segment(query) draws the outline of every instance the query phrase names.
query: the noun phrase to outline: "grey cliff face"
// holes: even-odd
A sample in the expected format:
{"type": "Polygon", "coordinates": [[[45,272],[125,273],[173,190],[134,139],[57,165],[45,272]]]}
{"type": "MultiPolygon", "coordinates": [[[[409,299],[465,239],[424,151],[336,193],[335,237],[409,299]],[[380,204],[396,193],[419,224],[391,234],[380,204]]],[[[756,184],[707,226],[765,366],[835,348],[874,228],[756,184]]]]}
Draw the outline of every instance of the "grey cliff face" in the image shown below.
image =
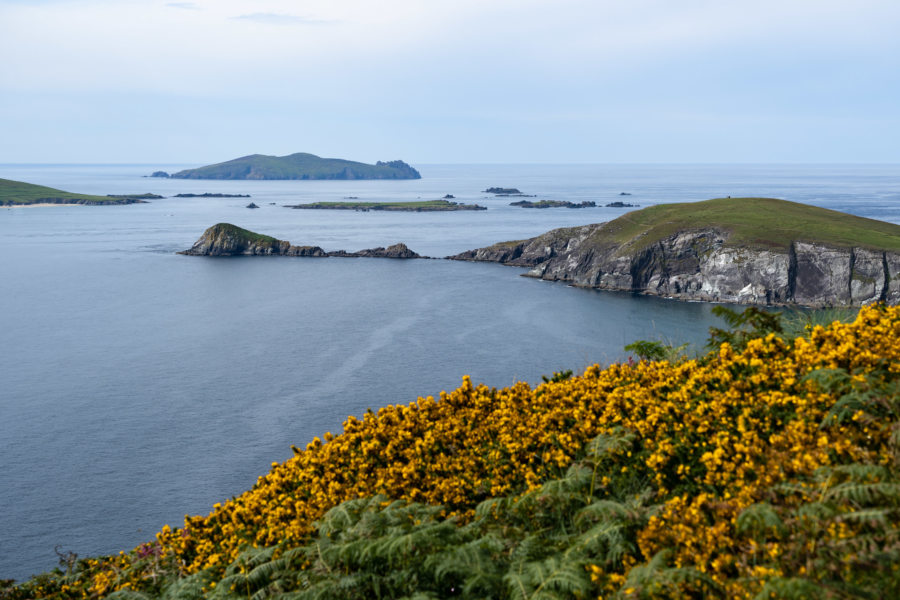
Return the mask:
{"type": "Polygon", "coordinates": [[[577,286],[633,292],[682,299],[746,304],[779,305],[791,304],[812,307],[856,306],[877,301],[900,303],[900,255],[859,248],[834,248],[806,242],[792,242],[788,250],[760,250],[727,245],[728,233],[714,228],[680,232],[640,250],[631,250],[630,244],[599,243],[591,237],[600,224],[553,231],[529,240],[502,244],[465,252],[450,258],[460,260],[489,261],[511,265],[533,267],[525,276],[570,283],[577,286]]]}

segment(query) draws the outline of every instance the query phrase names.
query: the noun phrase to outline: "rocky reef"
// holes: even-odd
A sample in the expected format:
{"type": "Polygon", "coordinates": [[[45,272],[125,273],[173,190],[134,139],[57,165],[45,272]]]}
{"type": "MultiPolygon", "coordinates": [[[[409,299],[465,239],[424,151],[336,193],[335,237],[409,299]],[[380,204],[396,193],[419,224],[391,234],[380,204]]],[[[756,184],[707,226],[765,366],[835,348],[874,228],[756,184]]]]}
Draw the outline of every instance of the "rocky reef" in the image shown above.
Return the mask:
{"type": "Polygon", "coordinates": [[[523,200],[521,201],[510,202],[510,206],[518,206],[524,208],[532,208],[541,209],[557,207],[572,208],[589,208],[596,207],[596,203],[592,201],[584,201],[580,203],[576,203],[569,201],[546,200],[532,201],[523,200]]]}
{"type": "Polygon", "coordinates": [[[736,232],[730,227],[710,225],[677,230],[649,243],[643,243],[642,239],[652,235],[652,228],[632,231],[623,240],[619,221],[627,216],[608,223],[554,230],[532,239],[497,244],[448,257],[456,260],[487,261],[532,268],[524,275],[584,287],[632,292],[680,299],[766,305],[795,305],[809,307],[858,306],[878,301],[894,304],[900,303],[900,251],[830,243],[808,239],[787,239],[783,245],[762,245],[735,243],[736,232]]]}
{"type": "Polygon", "coordinates": [[[406,259],[425,258],[414,252],[402,243],[395,244],[386,248],[380,247],[353,252],[341,250],[327,252],[317,246],[295,246],[288,242],[247,230],[228,223],[220,223],[207,229],[191,248],[177,254],[196,256],[273,256],[322,257],[362,257],[406,259]]]}

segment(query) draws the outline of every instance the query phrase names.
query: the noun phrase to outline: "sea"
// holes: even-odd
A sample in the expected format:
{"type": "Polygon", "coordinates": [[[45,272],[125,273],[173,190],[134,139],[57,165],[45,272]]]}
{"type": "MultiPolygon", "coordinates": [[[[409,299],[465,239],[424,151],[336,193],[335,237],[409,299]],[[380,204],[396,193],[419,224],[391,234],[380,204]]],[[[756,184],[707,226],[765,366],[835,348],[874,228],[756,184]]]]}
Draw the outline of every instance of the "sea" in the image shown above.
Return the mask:
{"type": "Polygon", "coordinates": [[[156,193],[166,198],[130,206],[0,207],[0,578],[24,579],[58,565],[58,553],[74,552],[82,557],[126,551],[152,538],[164,524],[179,526],[186,514],[208,514],[213,504],[243,493],[270,468],[325,431],[340,432],[345,417],[457,388],[463,375],[497,388],[522,380],[535,384],[554,372],[628,360],[627,344],[636,340],[657,340],[702,351],[710,326],[722,325],[706,304],[583,289],[521,277],[524,270],[500,265],[439,260],[267,257],[216,258],[179,256],[211,225],[224,221],[297,244],[352,251],[403,242],[419,254],[438,258],[501,241],[529,238],[558,227],[604,222],[634,209],[604,207],[617,201],[641,205],[746,196],[778,197],[900,224],[900,165],[416,165],[423,179],[402,181],[210,181],[146,178],[154,170],[176,171],[198,165],[0,164],[0,177],[89,194],[156,193]],[[293,210],[283,205],[320,201],[395,201],[442,198],[449,193],[461,202],[485,205],[488,211],[412,212],[293,210]],[[597,208],[522,209],[482,191],[490,187],[515,187],[537,199],[597,202],[597,208]],[[249,194],[252,198],[174,198],[177,193],[249,194]]]}

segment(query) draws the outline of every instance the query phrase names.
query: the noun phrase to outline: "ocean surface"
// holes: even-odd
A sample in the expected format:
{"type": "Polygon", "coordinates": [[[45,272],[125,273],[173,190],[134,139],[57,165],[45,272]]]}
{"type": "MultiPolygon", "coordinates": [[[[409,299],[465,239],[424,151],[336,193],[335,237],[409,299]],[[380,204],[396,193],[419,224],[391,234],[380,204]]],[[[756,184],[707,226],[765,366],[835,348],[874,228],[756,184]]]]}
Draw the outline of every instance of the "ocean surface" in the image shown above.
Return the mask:
{"type": "Polygon", "coordinates": [[[139,205],[0,208],[0,578],[22,579],[57,565],[56,547],[84,556],[119,552],[151,539],[163,524],[180,525],[185,514],[208,514],[213,504],[245,491],[275,462],[327,431],[338,432],[345,417],[390,404],[406,403],[459,386],[463,374],[498,388],[522,379],[537,384],[543,375],[626,359],[624,345],[641,338],[702,346],[709,325],[720,325],[709,305],[586,290],[519,277],[522,270],[497,265],[428,260],[259,257],[222,259],[179,256],[211,225],[224,221],[299,244],[353,251],[402,241],[422,255],[441,257],[500,241],[532,237],[553,228],[611,220],[630,209],[522,209],[480,191],[492,186],[515,187],[540,199],[650,204],[735,196],[773,196],[900,224],[900,165],[417,165],[424,178],[413,181],[198,181],[142,178],[154,170],[176,171],[193,165],[0,165],[0,176],[95,195],[153,192],[170,197],[139,205]],[[448,194],[489,207],[487,211],[417,213],[290,210],[282,204],[358,198],[362,201],[436,199],[448,194]],[[174,193],[249,193],[253,198],[178,199],[174,193]],[[261,209],[244,208],[252,199],[261,209]]]}

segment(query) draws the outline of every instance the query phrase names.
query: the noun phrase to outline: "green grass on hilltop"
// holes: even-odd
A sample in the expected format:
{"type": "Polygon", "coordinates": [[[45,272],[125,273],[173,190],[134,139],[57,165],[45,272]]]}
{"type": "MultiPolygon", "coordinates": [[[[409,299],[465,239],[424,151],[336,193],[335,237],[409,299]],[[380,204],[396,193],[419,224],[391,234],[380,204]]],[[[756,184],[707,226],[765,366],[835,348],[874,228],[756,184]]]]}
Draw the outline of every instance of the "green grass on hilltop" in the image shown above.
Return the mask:
{"type": "Polygon", "coordinates": [[[139,195],[131,196],[101,196],[72,193],[53,188],[7,179],[0,179],[0,206],[39,204],[43,203],[66,204],[126,204],[135,202],[139,195]]]}
{"type": "Polygon", "coordinates": [[[229,223],[219,223],[208,229],[206,233],[214,236],[223,235],[227,235],[234,236],[247,241],[261,243],[276,243],[281,241],[273,237],[248,230],[229,223]]]}
{"type": "Polygon", "coordinates": [[[627,244],[631,250],[639,250],[681,231],[715,228],[730,232],[725,245],[767,249],[787,249],[792,241],[809,241],[837,247],[861,247],[878,250],[900,251],[900,225],[893,224],[799,203],[770,198],[719,198],[693,203],[662,204],[631,212],[605,224],[592,236],[597,243],[627,244]]]}

